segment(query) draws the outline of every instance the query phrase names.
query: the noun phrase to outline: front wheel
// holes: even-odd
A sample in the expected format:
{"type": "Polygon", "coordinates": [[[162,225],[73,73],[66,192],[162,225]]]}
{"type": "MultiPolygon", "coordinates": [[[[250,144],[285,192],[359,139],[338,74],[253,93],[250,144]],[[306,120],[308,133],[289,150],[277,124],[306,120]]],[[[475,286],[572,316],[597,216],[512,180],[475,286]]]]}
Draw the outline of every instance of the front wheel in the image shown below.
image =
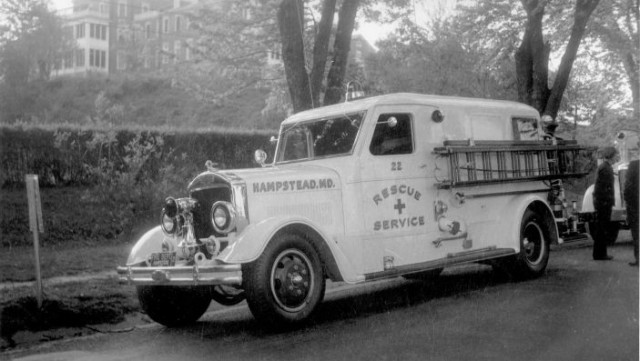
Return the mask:
{"type": "Polygon", "coordinates": [[[212,299],[210,289],[208,286],[197,287],[155,286],[137,286],[137,292],[141,307],[143,310],[152,320],[168,327],[176,327],[190,324],[198,320],[207,309],[212,299]]]}
{"type": "Polygon", "coordinates": [[[520,233],[520,251],[513,261],[510,268],[512,275],[519,279],[528,279],[537,277],[543,274],[547,266],[549,257],[549,232],[542,217],[537,213],[529,209],[524,214],[521,222],[520,233]]]}
{"type": "Polygon", "coordinates": [[[300,235],[293,233],[285,233],[276,236],[269,244],[261,256],[254,262],[243,265],[243,279],[248,305],[254,316],[265,324],[275,325],[300,323],[309,317],[324,296],[325,280],[319,257],[313,246],[300,235]]]}

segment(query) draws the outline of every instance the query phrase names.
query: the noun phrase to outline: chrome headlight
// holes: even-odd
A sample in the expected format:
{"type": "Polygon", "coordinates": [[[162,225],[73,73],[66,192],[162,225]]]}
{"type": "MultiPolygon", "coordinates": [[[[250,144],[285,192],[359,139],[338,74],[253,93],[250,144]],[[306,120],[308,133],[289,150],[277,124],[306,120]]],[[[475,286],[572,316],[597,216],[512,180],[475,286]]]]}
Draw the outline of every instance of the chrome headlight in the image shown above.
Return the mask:
{"type": "Polygon", "coordinates": [[[214,203],[211,209],[210,216],[211,222],[215,230],[219,233],[226,234],[233,230],[236,226],[237,213],[234,207],[231,203],[224,201],[219,201],[214,203]]]}
{"type": "Polygon", "coordinates": [[[178,206],[177,202],[174,198],[170,197],[166,198],[165,203],[163,209],[163,214],[166,214],[169,218],[173,218],[177,215],[178,211],[178,206]]]}
{"type": "Polygon", "coordinates": [[[177,232],[178,226],[176,218],[169,217],[166,210],[163,208],[162,212],[160,225],[165,234],[169,235],[173,235],[177,232]]]}
{"type": "Polygon", "coordinates": [[[182,234],[182,228],[185,223],[184,217],[180,213],[184,207],[180,205],[180,202],[184,203],[188,203],[181,199],[177,200],[171,197],[166,198],[164,206],[161,213],[161,220],[160,224],[162,229],[166,235],[170,236],[174,236],[182,234]]]}

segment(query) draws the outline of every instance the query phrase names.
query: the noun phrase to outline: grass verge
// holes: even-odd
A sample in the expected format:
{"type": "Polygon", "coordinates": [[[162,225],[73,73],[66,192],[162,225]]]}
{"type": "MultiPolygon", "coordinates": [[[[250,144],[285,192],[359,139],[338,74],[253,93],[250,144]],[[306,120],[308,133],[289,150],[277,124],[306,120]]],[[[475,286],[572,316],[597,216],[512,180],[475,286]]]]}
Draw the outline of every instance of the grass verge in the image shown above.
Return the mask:
{"type": "Polygon", "coordinates": [[[0,281],[2,285],[0,291],[0,335],[6,349],[15,346],[14,335],[21,331],[35,332],[70,327],[80,327],[99,324],[114,324],[123,321],[127,314],[140,311],[134,287],[118,283],[115,273],[115,267],[125,263],[130,246],[124,245],[77,245],[66,245],[46,246],[41,249],[41,268],[44,281],[43,292],[44,301],[42,307],[38,308],[33,285],[24,284],[35,279],[33,247],[4,247],[0,253],[0,281]],[[88,276],[85,280],[73,280],[73,276],[88,276]],[[102,274],[98,279],[90,276],[97,273],[102,274]]]}
{"type": "Polygon", "coordinates": [[[139,310],[134,287],[120,285],[115,278],[64,283],[45,288],[43,304],[39,309],[32,287],[19,287],[10,290],[12,297],[4,297],[0,305],[0,335],[8,347],[14,347],[15,343],[12,338],[18,331],[28,331],[32,332],[69,327],[78,327],[108,323],[113,324],[123,321],[128,313],[134,312],[139,310]]]}
{"type": "MultiPolygon", "coordinates": [[[[58,245],[46,245],[40,248],[40,260],[42,277],[47,278],[78,275],[90,273],[101,273],[107,271],[115,272],[116,267],[125,263],[131,246],[119,244],[109,244],[87,245],[80,244],[58,245]]],[[[4,247],[0,253],[0,283],[34,281],[35,277],[35,261],[34,250],[32,246],[20,246],[18,247],[4,247]]]]}

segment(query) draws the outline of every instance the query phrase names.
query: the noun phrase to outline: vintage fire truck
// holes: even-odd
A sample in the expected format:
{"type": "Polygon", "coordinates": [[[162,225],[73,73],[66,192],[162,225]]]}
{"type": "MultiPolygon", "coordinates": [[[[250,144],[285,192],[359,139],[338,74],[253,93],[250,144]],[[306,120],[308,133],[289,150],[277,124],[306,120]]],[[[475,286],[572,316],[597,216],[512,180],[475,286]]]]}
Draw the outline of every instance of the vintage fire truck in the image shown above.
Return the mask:
{"type": "Polygon", "coordinates": [[[546,270],[551,244],[586,238],[575,207],[564,199],[563,179],[585,176],[580,165],[591,158],[592,150],[578,145],[575,141],[545,140],[538,112],[529,106],[512,102],[400,93],[366,98],[302,112],[289,117],[281,125],[273,158],[267,165],[265,151],[255,151],[260,168],[231,170],[216,169],[211,161],[188,185],[186,197],[167,198],[160,225],[146,233],[134,246],[125,266],[117,267],[120,279],[136,286],[141,306],[152,319],[170,327],[196,321],[214,300],[226,306],[245,300],[256,318],[272,326],[297,324],[308,318],[323,298],[326,280],[356,284],[401,276],[413,278],[439,275],[443,268],[473,262],[483,262],[508,270],[514,277],[529,278],[541,275],[546,270]]]}
{"type": "MultiPolygon", "coordinates": [[[[610,228],[608,233],[610,237],[607,241],[611,244],[615,243],[620,229],[629,229],[626,216],[626,203],[623,198],[623,193],[627,170],[631,160],[637,159],[638,153],[639,135],[637,131],[627,129],[619,131],[615,138],[614,144],[620,155],[620,160],[613,165],[614,175],[614,196],[615,202],[612,211],[610,228]]],[[[592,184],[587,189],[583,197],[581,211],[579,215],[580,219],[588,223],[589,233],[592,234],[595,226],[595,209],[593,203],[593,195],[594,185],[592,184]]]]}

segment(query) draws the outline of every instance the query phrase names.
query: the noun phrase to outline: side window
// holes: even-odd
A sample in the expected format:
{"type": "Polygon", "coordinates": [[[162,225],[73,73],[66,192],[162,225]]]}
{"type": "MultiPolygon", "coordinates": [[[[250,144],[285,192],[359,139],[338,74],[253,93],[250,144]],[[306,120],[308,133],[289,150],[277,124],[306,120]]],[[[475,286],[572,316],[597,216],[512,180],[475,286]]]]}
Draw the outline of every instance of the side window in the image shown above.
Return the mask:
{"type": "Polygon", "coordinates": [[[531,118],[513,117],[512,120],[513,132],[513,136],[514,140],[539,140],[539,136],[538,123],[536,118],[531,118]]]}
{"type": "Polygon", "coordinates": [[[282,160],[286,161],[289,160],[295,160],[308,158],[308,150],[307,133],[302,129],[297,129],[286,135],[285,141],[285,151],[282,160]]]}
{"type": "Polygon", "coordinates": [[[374,133],[370,146],[370,150],[371,154],[376,155],[409,154],[413,152],[413,147],[412,124],[410,114],[402,113],[394,114],[381,114],[377,121],[376,127],[374,133]]]}

